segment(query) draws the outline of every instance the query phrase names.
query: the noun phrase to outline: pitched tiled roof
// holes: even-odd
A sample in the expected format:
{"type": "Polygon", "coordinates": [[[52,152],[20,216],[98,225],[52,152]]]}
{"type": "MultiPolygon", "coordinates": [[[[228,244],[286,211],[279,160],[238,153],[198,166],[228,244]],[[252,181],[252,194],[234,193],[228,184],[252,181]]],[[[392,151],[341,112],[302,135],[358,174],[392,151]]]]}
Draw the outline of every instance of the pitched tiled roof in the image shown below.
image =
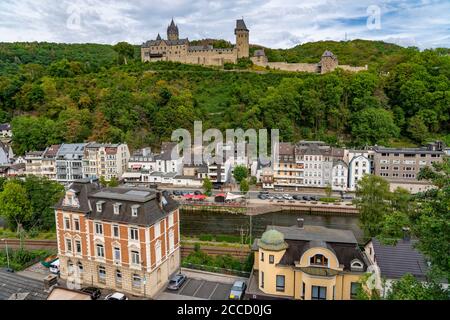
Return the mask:
{"type": "Polygon", "coordinates": [[[382,276],[387,278],[394,279],[400,278],[408,272],[417,278],[422,280],[426,278],[426,274],[428,269],[425,257],[414,246],[417,242],[413,240],[399,240],[395,246],[388,245],[384,245],[374,238],[372,241],[375,257],[375,261],[379,266],[382,276]]]}
{"type": "Polygon", "coordinates": [[[236,30],[241,30],[248,31],[248,30],[245,23],[243,19],[238,19],[240,20],[237,20],[236,26],[236,30]]]}

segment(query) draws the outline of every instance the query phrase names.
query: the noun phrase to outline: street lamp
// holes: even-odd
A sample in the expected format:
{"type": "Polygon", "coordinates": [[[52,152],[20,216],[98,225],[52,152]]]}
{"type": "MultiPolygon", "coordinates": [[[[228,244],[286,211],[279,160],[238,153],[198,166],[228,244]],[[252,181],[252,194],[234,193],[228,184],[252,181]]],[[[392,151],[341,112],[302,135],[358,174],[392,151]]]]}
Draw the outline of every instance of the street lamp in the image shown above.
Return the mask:
{"type": "Polygon", "coordinates": [[[7,259],[7,266],[8,266],[6,270],[8,272],[12,272],[10,273],[15,272],[10,268],[10,264],[9,253],[7,239],[2,239],[0,240],[5,242],[5,247],[7,259]]]}

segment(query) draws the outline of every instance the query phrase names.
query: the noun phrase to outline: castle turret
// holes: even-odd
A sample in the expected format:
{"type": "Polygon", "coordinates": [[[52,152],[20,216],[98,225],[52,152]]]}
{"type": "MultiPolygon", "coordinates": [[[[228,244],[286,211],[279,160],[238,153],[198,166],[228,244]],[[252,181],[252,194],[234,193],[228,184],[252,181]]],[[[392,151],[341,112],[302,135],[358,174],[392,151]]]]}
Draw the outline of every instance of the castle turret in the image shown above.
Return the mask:
{"type": "Polygon", "coordinates": [[[329,73],[327,72],[332,72],[337,68],[339,64],[338,59],[333,53],[327,50],[322,56],[320,64],[320,70],[322,74],[329,73]]]}
{"type": "Polygon", "coordinates": [[[249,58],[249,32],[243,19],[239,19],[241,20],[237,20],[236,28],[235,31],[236,39],[237,57],[238,59],[243,58],[249,58]]]}
{"type": "Polygon", "coordinates": [[[167,39],[171,41],[175,41],[179,40],[179,30],[175,23],[174,22],[173,18],[167,30],[167,39]]]}

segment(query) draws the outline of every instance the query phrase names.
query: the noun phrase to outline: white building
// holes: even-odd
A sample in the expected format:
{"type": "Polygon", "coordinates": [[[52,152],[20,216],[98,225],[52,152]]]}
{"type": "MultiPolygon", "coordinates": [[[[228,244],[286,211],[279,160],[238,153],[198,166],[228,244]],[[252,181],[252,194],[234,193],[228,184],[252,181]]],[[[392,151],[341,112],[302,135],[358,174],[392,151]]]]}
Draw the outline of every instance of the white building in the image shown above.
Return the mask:
{"type": "Polygon", "coordinates": [[[154,156],[151,151],[151,148],[144,148],[133,153],[130,158],[128,162],[128,172],[151,172],[156,171],[157,164],[154,156]]]}
{"type": "Polygon", "coordinates": [[[336,160],[333,162],[332,171],[330,185],[332,186],[332,190],[335,191],[345,191],[347,190],[348,180],[348,165],[342,160],[336,160]]]}
{"type": "Polygon", "coordinates": [[[83,162],[84,148],[89,144],[85,143],[78,144],[62,144],[57,153],[56,159],[57,181],[64,184],[67,184],[83,178],[83,162]]]}
{"type": "Polygon", "coordinates": [[[44,152],[45,151],[33,151],[25,154],[25,158],[26,164],[25,174],[28,176],[32,175],[41,177],[42,175],[42,159],[44,152]]]}
{"type": "Polygon", "coordinates": [[[11,163],[13,158],[14,158],[14,154],[12,149],[10,145],[6,144],[1,141],[0,142],[0,165],[4,164],[8,164],[11,163]]]}
{"type": "Polygon", "coordinates": [[[156,166],[155,171],[165,173],[176,173],[177,175],[181,175],[183,170],[183,157],[180,156],[178,152],[178,143],[168,143],[164,142],[166,143],[162,143],[161,151],[159,155],[155,155],[154,160],[155,158],[156,166]]]}
{"type": "Polygon", "coordinates": [[[363,175],[370,174],[372,170],[371,165],[372,162],[369,157],[369,151],[363,150],[346,150],[346,157],[345,157],[348,162],[348,187],[349,191],[355,191],[359,180],[363,179],[363,175]]]}

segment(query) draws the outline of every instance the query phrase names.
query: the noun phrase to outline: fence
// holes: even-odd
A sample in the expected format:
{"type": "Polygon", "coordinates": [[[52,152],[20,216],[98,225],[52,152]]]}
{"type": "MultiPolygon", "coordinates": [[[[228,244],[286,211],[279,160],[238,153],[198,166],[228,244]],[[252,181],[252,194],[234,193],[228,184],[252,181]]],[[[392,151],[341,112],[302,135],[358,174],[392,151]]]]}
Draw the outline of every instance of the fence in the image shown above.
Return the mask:
{"type": "Polygon", "coordinates": [[[192,264],[183,262],[182,265],[185,268],[210,272],[221,274],[225,274],[235,276],[247,278],[251,277],[250,276],[250,272],[243,271],[239,270],[229,269],[210,266],[192,264]]]}

